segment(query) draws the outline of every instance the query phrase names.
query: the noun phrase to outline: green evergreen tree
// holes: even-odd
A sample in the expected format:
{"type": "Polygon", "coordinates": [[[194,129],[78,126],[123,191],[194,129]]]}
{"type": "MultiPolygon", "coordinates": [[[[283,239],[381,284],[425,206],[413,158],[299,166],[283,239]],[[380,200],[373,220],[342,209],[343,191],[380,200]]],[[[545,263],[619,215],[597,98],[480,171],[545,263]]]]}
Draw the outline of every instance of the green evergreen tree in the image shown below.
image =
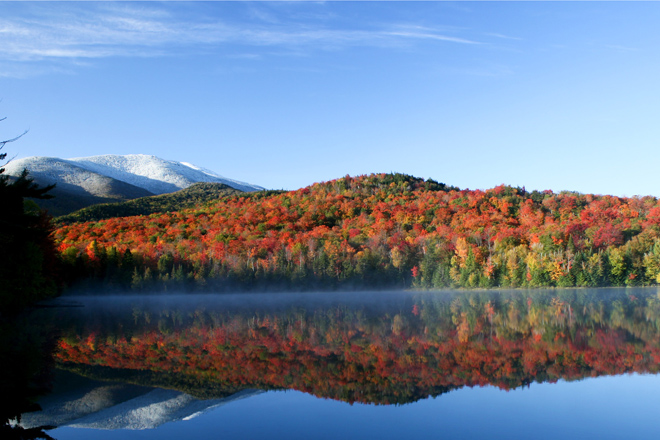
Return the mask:
{"type": "MultiPolygon", "coordinates": [[[[17,178],[12,179],[4,173],[4,167],[0,169],[0,313],[22,308],[42,299],[55,296],[57,292],[56,274],[57,270],[57,259],[54,244],[50,236],[52,230],[50,219],[47,214],[30,204],[25,199],[47,199],[53,197],[47,193],[55,186],[39,187],[28,175],[28,171],[24,170],[17,178]]],[[[0,149],[17,138],[5,141],[0,141],[0,149]]],[[[0,161],[5,160],[8,154],[1,153],[0,161]]]]}

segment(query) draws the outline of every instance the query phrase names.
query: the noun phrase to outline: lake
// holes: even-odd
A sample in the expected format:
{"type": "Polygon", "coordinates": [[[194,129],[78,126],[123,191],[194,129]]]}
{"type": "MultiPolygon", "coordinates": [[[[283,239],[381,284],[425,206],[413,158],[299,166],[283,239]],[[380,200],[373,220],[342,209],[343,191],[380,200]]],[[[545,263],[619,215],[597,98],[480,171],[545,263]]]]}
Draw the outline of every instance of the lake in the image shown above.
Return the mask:
{"type": "Polygon", "coordinates": [[[237,438],[476,438],[660,438],[660,294],[656,288],[602,289],[415,292],[348,292],[342,293],[131,296],[85,296],[60,298],[55,307],[36,310],[3,330],[0,352],[5,368],[2,386],[6,390],[2,413],[23,412],[19,426],[29,429],[50,426],[46,433],[54,439],[237,438]],[[36,398],[40,411],[30,404],[36,398]]]}

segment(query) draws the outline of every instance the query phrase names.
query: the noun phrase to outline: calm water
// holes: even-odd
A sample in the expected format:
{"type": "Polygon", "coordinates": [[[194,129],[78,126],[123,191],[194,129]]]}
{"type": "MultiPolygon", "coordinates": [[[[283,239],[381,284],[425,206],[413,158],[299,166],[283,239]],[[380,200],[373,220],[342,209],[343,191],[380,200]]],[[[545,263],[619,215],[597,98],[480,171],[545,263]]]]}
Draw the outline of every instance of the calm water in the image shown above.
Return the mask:
{"type": "MultiPolygon", "coordinates": [[[[110,438],[273,438],[572,438],[660,438],[660,296],[655,288],[533,291],[342,293],[338,294],[79,297],[62,300],[72,306],[37,311],[11,331],[4,329],[4,348],[3,356],[14,361],[5,374],[12,386],[26,382],[25,396],[38,395],[42,411],[23,412],[22,427],[55,426],[46,432],[55,439],[110,438]],[[52,392],[43,393],[51,382],[52,392]]],[[[13,410],[29,407],[16,396],[13,410]]]]}

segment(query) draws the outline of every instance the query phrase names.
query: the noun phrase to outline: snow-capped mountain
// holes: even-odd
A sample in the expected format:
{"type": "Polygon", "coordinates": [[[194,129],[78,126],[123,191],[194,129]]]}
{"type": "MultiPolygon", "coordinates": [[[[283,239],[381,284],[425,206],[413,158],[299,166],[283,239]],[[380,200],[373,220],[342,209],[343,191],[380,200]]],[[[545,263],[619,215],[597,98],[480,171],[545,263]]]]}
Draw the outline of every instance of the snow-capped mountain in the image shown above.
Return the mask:
{"type": "Polygon", "coordinates": [[[165,160],[151,155],[133,154],[131,155],[104,155],[67,159],[44,157],[32,157],[11,161],[6,167],[6,174],[17,175],[26,167],[35,179],[38,178],[45,183],[63,183],[76,185],[95,196],[94,188],[100,185],[104,177],[116,180],[148,191],[152,194],[164,194],[186,188],[197,182],[209,182],[222,183],[243,191],[255,191],[264,189],[259,186],[226,178],[213,172],[188,163],[165,160]]]}
{"type": "Polygon", "coordinates": [[[57,184],[58,189],[74,194],[101,197],[122,200],[152,195],[155,193],[142,187],[138,187],[106,175],[95,172],[83,167],[72,161],[48,157],[30,157],[11,161],[5,168],[5,173],[11,176],[17,176],[26,168],[29,172],[29,176],[42,185],[57,184]]]}
{"type": "Polygon", "coordinates": [[[12,160],[5,166],[6,174],[12,176],[19,176],[23,169],[27,169],[31,178],[39,185],[56,184],[56,188],[51,192],[55,199],[39,201],[39,205],[54,215],[63,215],[93,204],[125,201],[142,197],[175,192],[200,182],[221,183],[242,191],[250,192],[264,189],[259,186],[223,177],[213,172],[188,163],[166,160],[153,156],[137,155],[106,155],[67,159],[48,157],[31,157],[12,160]]]}

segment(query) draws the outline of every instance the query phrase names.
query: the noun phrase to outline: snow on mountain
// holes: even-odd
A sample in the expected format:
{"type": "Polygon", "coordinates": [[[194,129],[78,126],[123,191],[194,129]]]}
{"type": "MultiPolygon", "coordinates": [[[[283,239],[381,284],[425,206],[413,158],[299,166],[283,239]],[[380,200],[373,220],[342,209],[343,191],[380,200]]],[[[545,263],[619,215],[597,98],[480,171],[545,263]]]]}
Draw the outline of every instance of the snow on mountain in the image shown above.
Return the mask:
{"type": "Polygon", "coordinates": [[[161,159],[155,156],[137,155],[106,155],[67,159],[48,157],[31,157],[12,160],[4,167],[8,176],[19,176],[24,169],[28,169],[30,177],[41,186],[56,184],[55,189],[50,193],[56,198],[48,200],[41,200],[37,203],[52,215],[57,216],[67,214],[91,205],[125,201],[142,197],[175,192],[200,182],[221,183],[242,191],[251,192],[265,189],[259,186],[226,178],[206,169],[191,164],[161,159]]]}
{"type": "Polygon", "coordinates": [[[153,195],[151,191],[88,169],[68,160],[50,157],[29,157],[10,161],[5,167],[6,175],[18,176],[24,169],[28,169],[30,177],[40,184],[44,185],[56,183],[60,190],[65,190],[71,193],[88,194],[100,197],[116,198],[121,200],[153,195]]]}
{"type": "Polygon", "coordinates": [[[265,189],[259,186],[227,178],[213,172],[188,163],[165,160],[151,155],[134,154],[130,155],[104,155],[67,159],[48,157],[30,157],[11,161],[5,166],[7,175],[18,176],[25,167],[33,178],[42,184],[54,183],[61,185],[77,187],[81,191],[94,195],[108,197],[107,191],[109,186],[121,187],[120,190],[127,190],[131,188],[140,188],[144,190],[134,197],[175,192],[188,187],[195,183],[202,182],[222,183],[240,190],[249,192],[265,189]]]}
{"type": "Polygon", "coordinates": [[[209,182],[222,183],[243,191],[255,191],[265,189],[256,185],[229,179],[212,172],[188,163],[165,160],[154,156],[138,154],[130,155],[104,155],[69,159],[69,161],[85,169],[146,189],[155,194],[161,194],[173,192],[187,187],[198,182],[209,182]]]}

